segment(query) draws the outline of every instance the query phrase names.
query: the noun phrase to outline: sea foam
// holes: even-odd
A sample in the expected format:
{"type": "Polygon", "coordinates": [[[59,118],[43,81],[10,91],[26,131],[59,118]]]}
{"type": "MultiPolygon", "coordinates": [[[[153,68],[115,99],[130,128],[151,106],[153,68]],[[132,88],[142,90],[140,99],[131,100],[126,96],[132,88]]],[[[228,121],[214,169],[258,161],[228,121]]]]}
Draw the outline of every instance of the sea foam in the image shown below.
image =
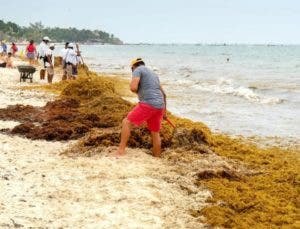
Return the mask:
{"type": "Polygon", "coordinates": [[[233,81],[234,80],[221,78],[220,80],[219,80],[213,84],[205,82],[197,82],[196,84],[192,86],[193,88],[198,90],[210,92],[218,94],[222,94],[231,95],[243,98],[249,101],[264,104],[279,104],[283,102],[284,100],[279,98],[273,97],[268,97],[264,95],[256,93],[253,89],[249,88],[233,83],[233,81]]]}

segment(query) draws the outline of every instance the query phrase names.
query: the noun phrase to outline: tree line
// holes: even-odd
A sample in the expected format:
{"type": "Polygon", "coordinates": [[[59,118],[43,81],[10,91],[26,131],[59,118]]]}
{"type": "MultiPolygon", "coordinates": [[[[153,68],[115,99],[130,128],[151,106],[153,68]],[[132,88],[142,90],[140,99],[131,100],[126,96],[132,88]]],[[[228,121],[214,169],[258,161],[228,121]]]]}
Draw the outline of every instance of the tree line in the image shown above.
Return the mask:
{"type": "Polygon", "coordinates": [[[7,23],[0,19],[0,40],[7,40],[16,42],[20,41],[29,40],[40,41],[43,36],[49,36],[53,42],[67,42],[65,41],[74,42],[102,43],[117,44],[122,44],[123,42],[118,38],[114,37],[114,35],[100,30],[77,29],[72,27],[68,28],[50,27],[46,27],[40,22],[30,23],[28,27],[20,26],[15,23],[8,21],[7,23]]]}

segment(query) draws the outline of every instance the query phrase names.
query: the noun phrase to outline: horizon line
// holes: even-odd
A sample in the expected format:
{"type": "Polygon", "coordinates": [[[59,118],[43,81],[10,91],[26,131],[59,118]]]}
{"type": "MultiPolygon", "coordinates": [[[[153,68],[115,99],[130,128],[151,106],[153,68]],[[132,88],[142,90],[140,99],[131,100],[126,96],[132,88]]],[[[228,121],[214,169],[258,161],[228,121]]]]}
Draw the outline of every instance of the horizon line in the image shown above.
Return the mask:
{"type": "Polygon", "coordinates": [[[162,42],[125,42],[121,45],[197,45],[202,46],[200,45],[206,46],[204,45],[219,46],[223,46],[246,45],[252,45],[257,46],[261,45],[263,46],[267,45],[272,46],[283,46],[296,45],[300,45],[300,43],[281,43],[273,42],[259,43],[235,42],[192,42],[172,42],[168,43],[162,42]]]}

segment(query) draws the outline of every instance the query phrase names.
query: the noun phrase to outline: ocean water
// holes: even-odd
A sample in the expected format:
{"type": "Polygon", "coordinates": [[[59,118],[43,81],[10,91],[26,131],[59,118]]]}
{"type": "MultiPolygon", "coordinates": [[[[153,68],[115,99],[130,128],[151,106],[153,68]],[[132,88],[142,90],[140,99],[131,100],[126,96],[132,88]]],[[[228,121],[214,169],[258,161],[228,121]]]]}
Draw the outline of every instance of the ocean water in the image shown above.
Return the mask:
{"type": "Polygon", "coordinates": [[[244,135],[275,136],[300,138],[300,46],[245,45],[125,45],[121,46],[107,45],[81,45],[83,58],[91,69],[103,73],[117,73],[130,78],[130,60],[137,57],[142,57],[148,66],[158,74],[168,96],[168,109],[177,115],[206,123],[213,130],[236,135],[244,135]]]}

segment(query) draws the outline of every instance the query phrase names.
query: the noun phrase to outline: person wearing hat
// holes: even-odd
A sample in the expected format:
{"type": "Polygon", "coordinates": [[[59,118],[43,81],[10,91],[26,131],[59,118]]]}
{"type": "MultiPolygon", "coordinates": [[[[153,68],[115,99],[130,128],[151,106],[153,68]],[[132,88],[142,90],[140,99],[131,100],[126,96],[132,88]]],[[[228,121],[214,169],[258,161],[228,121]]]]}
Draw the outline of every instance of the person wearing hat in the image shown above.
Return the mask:
{"type": "Polygon", "coordinates": [[[48,60],[46,53],[49,49],[49,42],[52,40],[48,39],[50,38],[46,36],[44,37],[43,37],[42,41],[39,46],[38,49],[37,56],[37,60],[41,59],[44,65],[40,72],[40,79],[44,79],[45,75],[46,68],[46,63],[48,60]]]}
{"type": "Polygon", "coordinates": [[[73,43],[69,43],[68,46],[68,50],[67,50],[64,58],[63,59],[64,63],[65,61],[66,69],[66,73],[67,79],[76,79],[76,78],[78,74],[77,68],[78,66],[78,56],[80,56],[80,54],[78,50],[75,50],[75,47],[73,43]]]}
{"type": "Polygon", "coordinates": [[[155,73],[145,66],[144,61],[140,58],[132,60],[131,65],[132,75],[132,79],[130,83],[130,90],[138,95],[139,102],[132,111],[129,112],[126,118],[122,121],[121,139],[119,147],[117,152],[117,156],[121,156],[125,154],[125,150],[130,134],[132,128],[139,126],[145,122],[147,123],[147,126],[151,133],[152,140],[153,146],[152,150],[155,157],[159,157],[161,153],[161,141],[159,132],[161,127],[161,122],[165,114],[166,108],[166,96],[163,90],[158,77],[155,73]]]}
{"type": "Polygon", "coordinates": [[[42,41],[39,46],[38,48],[38,52],[37,57],[39,59],[41,59],[45,57],[45,54],[49,47],[49,42],[52,40],[48,39],[50,38],[46,36],[44,37],[43,37],[42,41]]]}

